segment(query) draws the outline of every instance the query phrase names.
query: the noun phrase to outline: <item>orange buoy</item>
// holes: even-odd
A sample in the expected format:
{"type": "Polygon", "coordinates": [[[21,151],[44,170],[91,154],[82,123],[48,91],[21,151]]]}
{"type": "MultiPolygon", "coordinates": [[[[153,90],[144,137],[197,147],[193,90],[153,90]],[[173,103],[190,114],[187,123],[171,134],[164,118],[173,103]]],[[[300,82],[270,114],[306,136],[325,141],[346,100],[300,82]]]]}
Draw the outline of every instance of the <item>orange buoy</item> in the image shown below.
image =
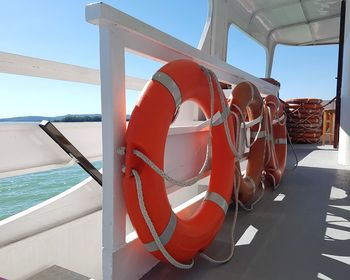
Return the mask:
{"type": "Polygon", "coordinates": [[[322,122],[323,108],[321,99],[307,98],[300,98],[298,99],[290,99],[285,102],[286,106],[285,110],[287,115],[287,126],[291,141],[294,143],[315,143],[320,140],[320,136],[322,132],[322,122]]]}
{"type": "Polygon", "coordinates": [[[267,142],[267,147],[265,156],[266,158],[265,166],[264,170],[266,179],[274,188],[278,187],[280,183],[286,166],[287,152],[287,140],[286,117],[284,113],[283,105],[276,96],[268,95],[265,99],[267,118],[267,128],[269,131],[269,138],[267,142]]]}
{"type": "Polygon", "coordinates": [[[287,130],[291,133],[309,133],[307,132],[313,133],[317,133],[322,132],[318,129],[320,128],[306,128],[300,127],[294,128],[292,127],[287,130]]]}
{"type": "Polygon", "coordinates": [[[292,99],[288,99],[285,101],[289,104],[320,104],[322,103],[322,99],[310,98],[296,98],[292,99]]]}
{"type": "Polygon", "coordinates": [[[290,137],[291,136],[293,138],[302,138],[304,137],[305,139],[310,138],[317,138],[319,139],[321,137],[322,133],[320,132],[313,133],[311,132],[305,132],[301,133],[302,132],[298,133],[291,133],[290,137]]]}
{"type": "Polygon", "coordinates": [[[304,143],[308,143],[312,144],[320,142],[320,137],[304,137],[306,136],[299,137],[291,136],[291,141],[294,143],[300,143],[298,144],[304,143]]]}
{"type": "Polygon", "coordinates": [[[145,245],[146,249],[159,259],[166,262],[170,260],[159,250],[141,207],[143,203],[162,245],[174,260],[181,262],[188,262],[199,252],[205,249],[212,241],[222,225],[233,191],[235,160],[228,143],[225,125],[229,127],[229,135],[233,138],[233,129],[232,118],[228,113],[225,100],[221,99],[218,84],[214,87],[214,95],[212,101],[209,80],[217,81],[215,75],[193,61],[185,60],[177,60],[167,64],[158,71],[147,85],[139,102],[132,113],[126,134],[125,174],[123,176],[123,191],[127,210],[131,221],[140,239],[145,245]],[[212,148],[211,175],[207,195],[196,212],[189,217],[183,217],[174,213],[168,200],[164,179],[151,169],[149,165],[135,155],[135,151],[140,151],[162,170],[164,166],[164,151],[169,127],[180,105],[187,100],[195,101],[201,108],[207,117],[211,117],[211,104],[213,104],[214,114],[220,113],[220,118],[213,122],[211,132],[212,148]],[[142,184],[143,201],[139,201],[135,174],[136,170],[142,184]]]}
{"type": "MultiPolygon", "coordinates": [[[[260,186],[262,172],[264,167],[265,144],[266,140],[265,133],[265,121],[263,117],[264,108],[263,105],[263,100],[257,88],[249,82],[242,82],[236,86],[232,92],[232,98],[230,102],[230,110],[238,116],[243,115],[242,123],[248,118],[251,127],[250,130],[251,139],[255,140],[251,146],[247,159],[248,161],[245,174],[240,181],[239,194],[239,200],[244,203],[248,202],[253,198],[256,191],[256,188],[260,186]]],[[[238,135],[241,128],[239,122],[239,127],[235,126],[236,135],[238,135]]]]}
{"type": "Polygon", "coordinates": [[[287,116],[293,117],[304,118],[310,116],[321,116],[323,110],[321,109],[298,109],[296,110],[288,110],[285,112],[289,115],[287,116]]]}
{"type": "Polygon", "coordinates": [[[320,128],[322,124],[316,124],[302,123],[304,124],[296,123],[287,123],[288,130],[290,128],[298,128],[311,129],[315,129],[320,128]]]}
{"type": "Polygon", "coordinates": [[[311,115],[321,115],[323,111],[322,108],[318,109],[310,109],[302,108],[298,108],[296,109],[292,109],[287,113],[294,115],[302,116],[303,117],[311,115]]]}
{"type": "Polygon", "coordinates": [[[322,105],[318,103],[298,103],[296,104],[288,104],[288,108],[295,110],[296,109],[307,109],[316,110],[320,110],[322,109],[322,105]]]}
{"type": "Polygon", "coordinates": [[[305,118],[300,118],[290,117],[288,120],[289,123],[304,124],[321,124],[322,122],[322,118],[319,116],[309,116],[305,118]]]}

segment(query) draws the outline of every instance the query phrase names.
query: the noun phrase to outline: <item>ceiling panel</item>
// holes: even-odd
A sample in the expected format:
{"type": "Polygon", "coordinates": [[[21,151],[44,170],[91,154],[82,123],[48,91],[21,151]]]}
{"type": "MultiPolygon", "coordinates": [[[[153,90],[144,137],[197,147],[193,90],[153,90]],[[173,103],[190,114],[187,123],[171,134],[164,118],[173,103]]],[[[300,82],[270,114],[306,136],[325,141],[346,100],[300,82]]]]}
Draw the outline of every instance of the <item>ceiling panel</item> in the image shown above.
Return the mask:
{"type": "Polygon", "coordinates": [[[339,26],[340,0],[244,0],[229,0],[231,5],[229,9],[230,19],[232,23],[238,26],[245,32],[249,34],[266,46],[268,45],[270,39],[275,41],[275,43],[295,45],[304,44],[332,43],[337,42],[337,38],[339,34],[339,26]]]}
{"type": "Polygon", "coordinates": [[[257,15],[258,18],[262,19],[265,23],[269,23],[269,24],[272,28],[273,29],[278,27],[281,26],[293,24],[297,22],[305,21],[306,20],[300,4],[298,3],[299,4],[288,5],[290,6],[285,6],[269,10],[265,10],[257,15]]]}
{"type": "Polygon", "coordinates": [[[294,26],[293,26],[276,31],[273,36],[276,40],[282,44],[301,44],[304,42],[309,42],[313,40],[311,36],[310,30],[307,24],[302,25],[294,26]]]}
{"type": "Polygon", "coordinates": [[[318,18],[321,17],[325,17],[333,15],[339,15],[340,7],[340,1],[338,0],[333,0],[329,1],[321,0],[317,1],[303,0],[302,3],[304,9],[307,16],[309,20],[313,20],[318,18]]]}
{"type": "Polygon", "coordinates": [[[312,28],[313,35],[316,40],[319,40],[327,38],[332,38],[337,37],[339,33],[339,29],[340,19],[338,18],[334,18],[332,19],[331,19],[310,23],[310,27],[312,28]]]}

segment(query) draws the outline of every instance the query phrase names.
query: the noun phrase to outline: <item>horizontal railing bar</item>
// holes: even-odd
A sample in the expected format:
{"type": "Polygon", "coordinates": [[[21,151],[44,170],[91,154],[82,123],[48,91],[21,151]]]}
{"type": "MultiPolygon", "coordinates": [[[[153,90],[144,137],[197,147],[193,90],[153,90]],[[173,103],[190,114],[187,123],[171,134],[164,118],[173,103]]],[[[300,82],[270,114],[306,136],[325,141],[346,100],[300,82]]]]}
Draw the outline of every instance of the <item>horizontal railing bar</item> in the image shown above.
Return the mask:
{"type": "MultiPolygon", "coordinates": [[[[95,85],[100,85],[100,74],[98,69],[91,68],[68,64],[58,62],[54,61],[31,57],[15,54],[3,52],[0,52],[0,73],[4,73],[11,74],[29,76],[58,80],[76,82],[95,85]]],[[[142,90],[147,81],[136,77],[126,76],[126,88],[133,90],[142,90]]]]}
{"type": "Polygon", "coordinates": [[[176,59],[187,58],[195,61],[213,70],[221,81],[232,84],[236,84],[242,81],[250,81],[256,85],[262,94],[277,94],[278,89],[277,87],[222,61],[199,50],[141,21],[111,7],[103,3],[96,3],[86,6],[86,20],[93,24],[110,26],[112,28],[118,28],[124,30],[125,34],[125,47],[129,50],[162,62],[167,62],[176,59]]]}

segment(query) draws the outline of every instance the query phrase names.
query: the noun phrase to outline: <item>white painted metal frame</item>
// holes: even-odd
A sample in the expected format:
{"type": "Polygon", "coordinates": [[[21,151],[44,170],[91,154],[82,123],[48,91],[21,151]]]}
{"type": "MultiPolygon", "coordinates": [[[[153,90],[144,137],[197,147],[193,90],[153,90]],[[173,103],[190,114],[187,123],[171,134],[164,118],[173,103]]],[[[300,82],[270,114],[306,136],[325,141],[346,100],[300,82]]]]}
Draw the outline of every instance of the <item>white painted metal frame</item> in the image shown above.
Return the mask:
{"type": "MultiPolygon", "coordinates": [[[[239,26],[235,24],[229,12],[232,10],[231,6],[229,2],[225,2],[219,1],[209,0],[209,8],[208,15],[205,26],[202,33],[198,47],[202,51],[213,56],[225,61],[227,60],[228,35],[230,27],[234,25],[241,30],[254,41],[262,47],[264,48],[266,57],[265,77],[271,77],[274,54],[276,43],[274,40],[268,40],[268,44],[266,46],[261,42],[252,36],[244,30],[239,26]]],[[[253,13],[252,18],[255,17],[253,13]]]]}
{"type": "MultiPolygon", "coordinates": [[[[0,73],[14,74],[18,75],[31,76],[35,77],[66,81],[85,83],[85,84],[100,85],[100,73],[98,69],[96,69],[69,64],[53,61],[4,52],[0,52],[0,73]]],[[[134,77],[126,76],[126,84],[128,89],[135,90],[142,90],[146,82],[146,80],[134,77]]]]}
{"type": "Polygon", "coordinates": [[[103,159],[104,175],[103,180],[104,184],[103,193],[103,279],[131,279],[140,277],[154,265],[156,261],[136,242],[125,244],[126,227],[125,222],[126,213],[121,186],[121,168],[122,162],[121,158],[116,156],[116,148],[124,145],[124,138],[126,129],[125,118],[125,50],[127,50],[164,63],[178,59],[191,59],[213,70],[221,81],[234,85],[244,80],[248,80],[254,83],[263,94],[277,94],[277,88],[216,58],[211,56],[168,35],[103,3],[97,3],[86,6],[86,20],[93,24],[99,25],[100,33],[100,50],[102,106],[103,159]]]}
{"type": "Polygon", "coordinates": [[[350,81],[349,77],[350,73],[350,18],[350,1],[347,1],[346,4],[345,22],[344,41],[344,46],[343,69],[343,74],[341,96],[340,124],[339,135],[339,145],[338,160],[339,164],[346,165],[350,165],[350,123],[349,119],[350,97],[350,81]]]}
{"type": "Polygon", "coordinates": [[[223,60],[226,60],[227,38],[229,27],[233,24],[240,29],[254,40],[264,47],[266,54],[266,66],[265,77],[270,77],[271,75],[274,51],[277,44],[282,44],[299,46],[306,45],[312,45],[333,44],[338,43],[340,10],[340,1],[328,0],[319,1],[305,0],[267,0],[263,1],[251,0],[240,1],[234,0],[219,1],[213,0],[208,0],[209,4],[209,13],[207,21],[199,46],[204,51],[223,60]]]}
{"type": "MultiPolygon", "coordinates": [[[[62,167],[72,163],[71,158],[65,153],[45,134],[41,130],[36,124],[0,124],[0,152],[2,159],[0,163],[0,178],[47,170],[62,167]],[[13,154],[21,154],[21,161],[14,157],[13,154]],[[33,137],[25,137],[29,132],[33,137]]],[[[98,69],[90,68],[37,58],[3,52],[0,52],[0,73],[28,76],[96,85],[100,85],[100,73],[98,69]]],[[[91,160],[100,160],[102,156],[102,148],[101,123],[69,123],[62,124],[58,123],[57,125],[74,145],[86,156],[91,160]],[[88,137],[82,137],[82,135],[91,135],[88,137]]],[[[147,81],[139,78],[127,76],[125,78],[127,89],[141,91],[147,81]]]]}

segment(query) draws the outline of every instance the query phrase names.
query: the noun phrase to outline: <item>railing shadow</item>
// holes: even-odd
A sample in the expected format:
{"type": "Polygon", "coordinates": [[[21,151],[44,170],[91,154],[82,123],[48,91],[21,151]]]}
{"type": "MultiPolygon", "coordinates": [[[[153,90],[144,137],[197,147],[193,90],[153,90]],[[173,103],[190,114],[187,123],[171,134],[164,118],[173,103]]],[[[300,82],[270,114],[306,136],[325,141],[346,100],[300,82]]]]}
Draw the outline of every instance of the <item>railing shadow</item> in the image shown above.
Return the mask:
{"type": "MultiPolygon", "coordinates": [[[[267,190],[263,199],[251,213],[240,210],[235,236],[241,237],[250,225],[258,230],[250,244],[236,246],[233,260],[223,265],[214,265],[200,258],[196,259],[195,267],[188,271],[179,270],[165,264],[158,265],[145,275],[143,279],[273,279],[349,279],[350,265],[350,197],[350,171],[333,169],[301,166],[286,175],[279,189],[275,191],[267,190]],[[282,201],[274,201],[275,197],[282,192],[285,196],[282,201]]],[[[218,258],[227,256],[229,249],[229,232],[234,211],[231,207],[222,230],[208,252],[218,258]]],[[[298,154],[307,156],[310,152],[298,149],[298,154]]]]}

